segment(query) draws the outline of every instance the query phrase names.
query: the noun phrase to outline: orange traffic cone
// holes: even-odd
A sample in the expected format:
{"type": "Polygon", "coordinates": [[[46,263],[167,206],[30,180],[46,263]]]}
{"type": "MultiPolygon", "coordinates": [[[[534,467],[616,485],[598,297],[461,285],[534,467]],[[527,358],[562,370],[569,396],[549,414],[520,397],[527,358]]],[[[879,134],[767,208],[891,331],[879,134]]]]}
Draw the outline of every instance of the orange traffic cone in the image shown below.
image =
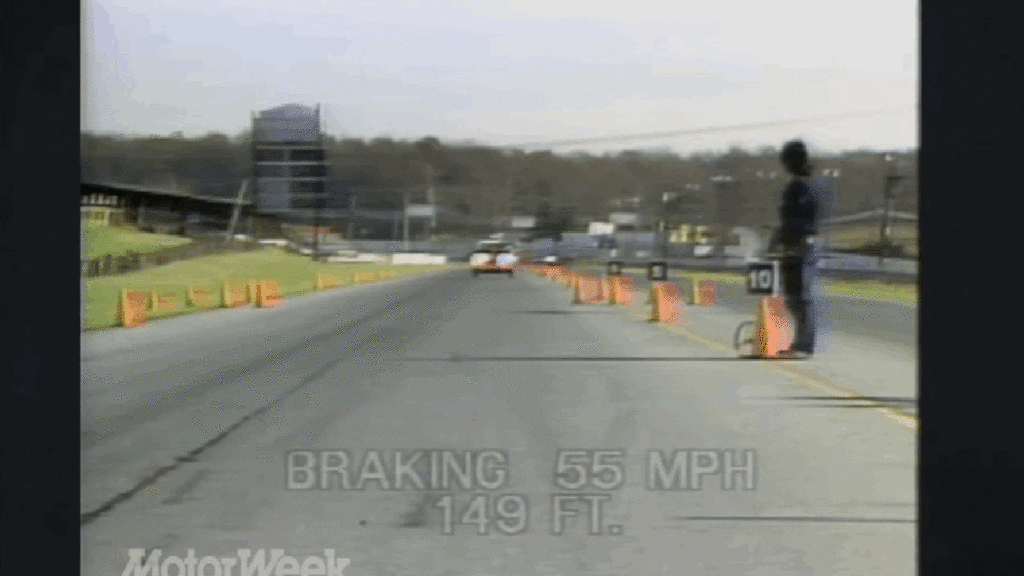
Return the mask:
{"type": "Polygon", "coordinates": [[[635,286],[631,278],[627,276],[620,276],[615,278],[612,288],[614,301],[614,304],[628,306],[633,304],[634,298],[633,294],[635,286]]]}
{"type": "Polygon", "coordinates": [[[754,354],[762,358],[780,358],[779,352],[790,348],[793,340],[793,325],[792,318],[783,300],[777,297],[767,297],[761,299],[758,308],[754,354]]]}
{"type": "Polygon", "coordinates": [[[693,301],[694,305],[707,306],[714,306],[718,304],[719,300],[719,292],[717,283],[711,280],[701,280],[694,283],[693,288],[693,292],[694,296],[693,301]]]}
{"type": "Polygon", "coordinates": [[[650,303],[652,307],[651,321],[669,324],[679,324],[682,319],[682,311],[681,292],[678,286],[670,282],[661,281],[653,283],[650,293],[650,303]]]}

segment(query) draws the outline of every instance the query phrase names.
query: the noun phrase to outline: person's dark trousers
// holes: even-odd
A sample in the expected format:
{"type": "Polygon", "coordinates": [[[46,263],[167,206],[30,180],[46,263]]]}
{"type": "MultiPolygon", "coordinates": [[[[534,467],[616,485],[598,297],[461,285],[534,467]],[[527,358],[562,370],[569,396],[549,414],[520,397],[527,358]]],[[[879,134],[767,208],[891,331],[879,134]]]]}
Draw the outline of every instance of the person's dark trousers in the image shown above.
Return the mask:
{"type": "Polygon", "coordinates": [[[813,354],[815,339],[813,301],[810,288],[810,282],[813,271],[807,268],[814,266],[813,259],[802,256],[792,256],[781,259],[780,268],[783,292],[787,306],[793,318],[794,324],[794,337],[791,349],[813,354]]]}

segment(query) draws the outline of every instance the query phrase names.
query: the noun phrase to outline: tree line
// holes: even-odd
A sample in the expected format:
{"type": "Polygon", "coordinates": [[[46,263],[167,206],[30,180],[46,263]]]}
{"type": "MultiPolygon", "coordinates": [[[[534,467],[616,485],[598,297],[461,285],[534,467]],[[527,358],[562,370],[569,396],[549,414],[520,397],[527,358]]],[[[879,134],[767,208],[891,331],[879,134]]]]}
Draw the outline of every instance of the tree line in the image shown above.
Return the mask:
{"type": "MultiPolygon", "coordinates": [[[[548,151],[504,150],[483,145],[443,142],[435,136],[414,140],[336,138],[324,135],[325,159],[332,205],[346,205],[355,195],[360,206],[397,207],[407,192],[413,202],[425,201],[427,188],[432,185],[438,205],[444,210],[441,221],[478,220],[495,221],[515,215],[536,215],[542,226],[558,231],[585,229],[589,221],[607,221],[610,212],[638,212],[666,225],[701,222],[734,225],[768,225],[775,222],[779,195],[788,178],[778,162],[778,149],[769,146],[751,150],[736,146],[723,153],[694,153],[684,157],[670,152],[630,150],[600,155],[582,153],[558,154],[548,151]]],[[[83,181],[174,187],[205,196],[234,197],[242,180],[251,177],[254,168],[250,132],[232,136],[216,133],[190,138],[181,135],[137,137],[83,133],[81,137],[81,174],[83,181]]],[[[878,151],[854,150],[812,159],[816,176],[827,175],[836,187],[835,215],[852,214],[881,207],[886,175],[896,173],[906,176],[893,191],[892,209],[905,212],[917,212],[917,151],[895,152],[888,162],[878,151]]]]}

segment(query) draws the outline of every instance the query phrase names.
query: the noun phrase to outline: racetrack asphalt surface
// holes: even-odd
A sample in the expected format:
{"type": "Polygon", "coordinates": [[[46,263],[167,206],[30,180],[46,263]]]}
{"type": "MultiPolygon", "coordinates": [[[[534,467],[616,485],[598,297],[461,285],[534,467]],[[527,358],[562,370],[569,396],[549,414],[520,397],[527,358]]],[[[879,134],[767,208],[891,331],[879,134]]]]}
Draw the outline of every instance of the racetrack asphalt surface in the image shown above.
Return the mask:
{"type": "MultiPolygon", "coordinates": [[[[289,298],[281,308],[221,310],[156,322],[141,328],[82,334],[82,575],[123,573],[132,548],[159,549],[165,555],[231,557],[240,548],[279,550],[300,560],[328,549],[352,560],[344,575],[676,574],[916,574],[916,436],[875,411],[811,399],[806,386],[784,373],[634,319],[625,307],[570,305],[565,288],[526,273],[472,278],[467,270],[445,272],[289,298]],[[507,455],[507,478],[491,490],[480,475],[465,486],[389,489],[370,479],[364,489],[288,489],[288,454],[293,451],[348,451],[355,479],[365,455],[377,450],[390,473],[395,452],[438,449],[477,456],[490,449],[507,455]],[[723,485],[726,474],[710,472],[684,490],[649,490],[649,454],[656,449],[667,458],[699,449],[750,464],[753,472],[734,472],[732,490],[723,485]],[[613,465],[582,489],[559,485],[555,475],[559,449],[622,451],[621,486],[607,487],[613,465]],[[464,510],[478,493],[495,502],[504,495],[520,494],[529,506],[525,530],[506,536],[494,521],[481,536],[475,524],[460,524],[464,510]],[[602,494],[600,535],[589,534],[590,500],[560,504],[575,513],[558,533],[555,496],[602,494]],[[453,534],[445,534],[445,513],[433,504],[446,495],[454,497],[453,534]]],[[[686,464],[714,464],[707,453],[686,464]]]]}

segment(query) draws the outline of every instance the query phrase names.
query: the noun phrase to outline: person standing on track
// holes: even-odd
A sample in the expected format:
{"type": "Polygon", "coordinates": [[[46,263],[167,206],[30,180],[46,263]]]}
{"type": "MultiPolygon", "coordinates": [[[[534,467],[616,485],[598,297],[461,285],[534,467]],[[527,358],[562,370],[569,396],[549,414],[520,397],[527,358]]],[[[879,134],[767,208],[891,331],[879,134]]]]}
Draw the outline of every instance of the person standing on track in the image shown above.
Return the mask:
{"type": "Polygon", "coordinates": [[[796,359],[808,359],[814,354],[820,316],[823,312],[819,292],[818,261],[821,255],[817,239],[820,218],[829,203],[826,198],[827,188],[821,181],[811,178],[812,169],[805,144],[798,139],[785,143],[780,156],[781,163],[793,177],[783,192],[780,213],[781,225],[769,243],[768,252],[775,253],[781,251],[780,271],[782,288],[786,303],[794,322],[794,338],[790,349],[782,352],[781,356],[796,359]]]}

